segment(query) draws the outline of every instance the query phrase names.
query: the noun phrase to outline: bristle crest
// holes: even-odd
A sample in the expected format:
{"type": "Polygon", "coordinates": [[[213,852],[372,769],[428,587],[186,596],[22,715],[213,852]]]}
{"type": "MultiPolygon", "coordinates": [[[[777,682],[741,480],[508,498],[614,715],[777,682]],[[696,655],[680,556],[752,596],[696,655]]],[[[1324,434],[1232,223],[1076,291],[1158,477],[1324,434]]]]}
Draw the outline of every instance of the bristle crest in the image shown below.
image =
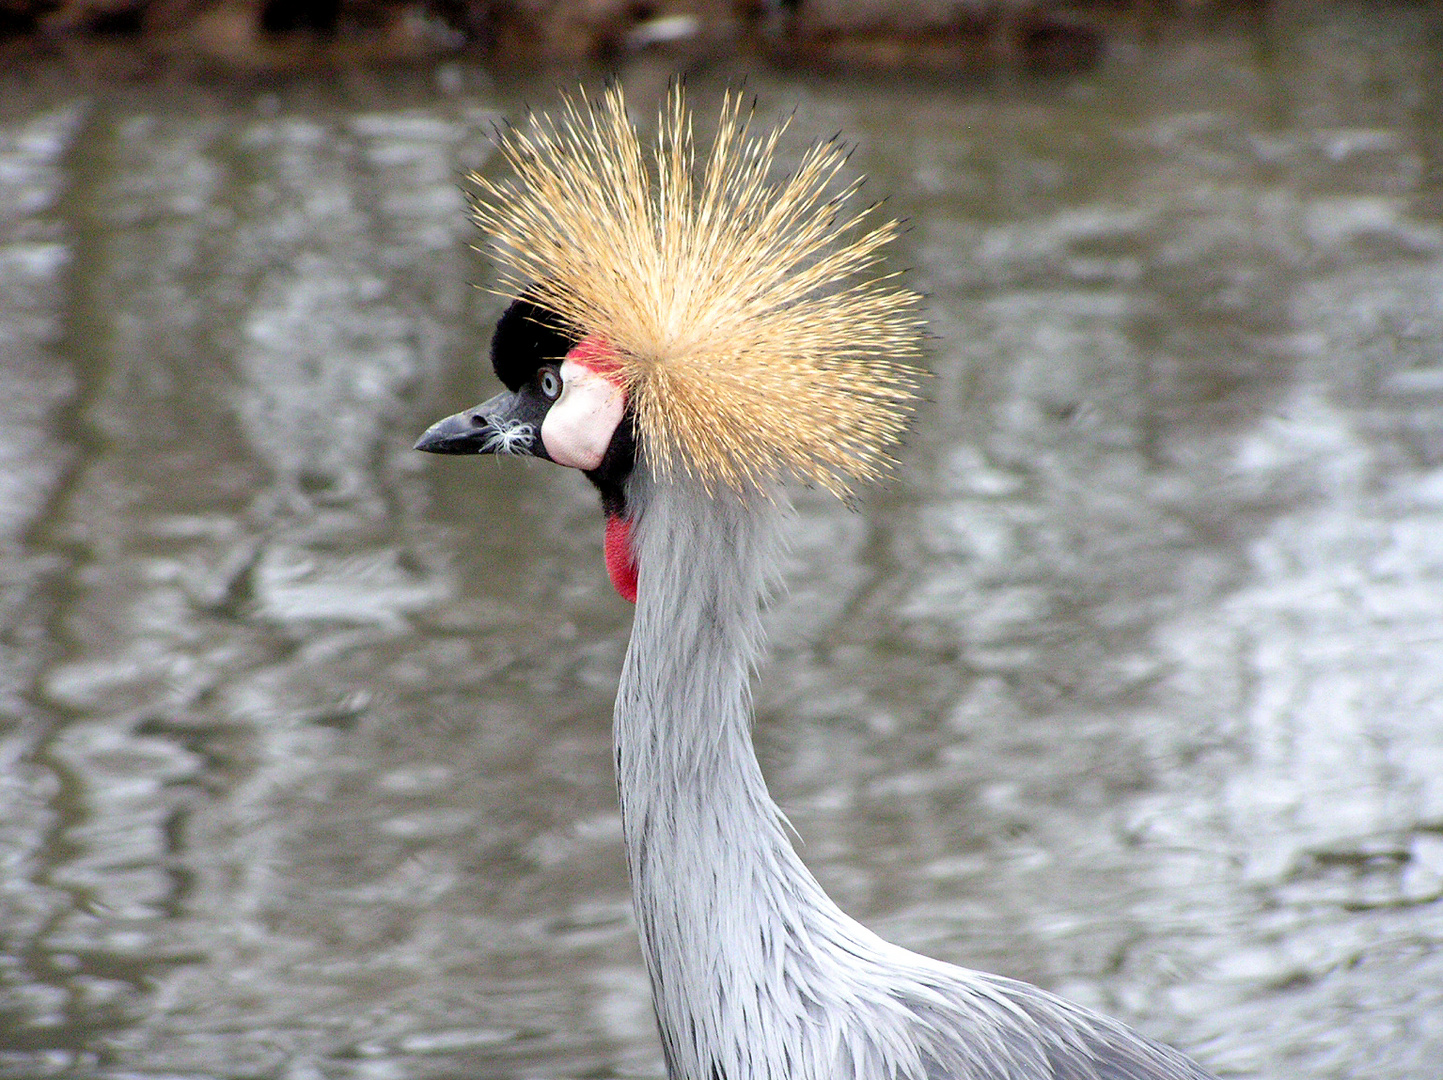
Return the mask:
{"type": "Polygon", "coordinates": [[[598,335],[616,350],[648,465],[662,477],[680,471],[711,487],[762,491],[789,473],[841,495],[884,472],[910,412],[921,373],[903,361],[918,356],[923,330],[917,294],[897,284],[896,275],[870,275],[900,228],[895,221],[872,222],[875,206],[850,208],[861,180],[841,181],[847,150],[838,139],[816,144],[780,179],[773,178],[775,151],[790,121],[758,134],[740,95],[726,95],[710,146],[698,161],[691,113],[678,84],[661,107],[655,143],[644,148],[616,86],[594,101],[583,93],[563,98],[556,115],[538,114],[499,133],[499,150],[512,175],[501,182],[474,174],[473,219],[490,234],[503,291],[526,294],[585,335],[598,335]]]}

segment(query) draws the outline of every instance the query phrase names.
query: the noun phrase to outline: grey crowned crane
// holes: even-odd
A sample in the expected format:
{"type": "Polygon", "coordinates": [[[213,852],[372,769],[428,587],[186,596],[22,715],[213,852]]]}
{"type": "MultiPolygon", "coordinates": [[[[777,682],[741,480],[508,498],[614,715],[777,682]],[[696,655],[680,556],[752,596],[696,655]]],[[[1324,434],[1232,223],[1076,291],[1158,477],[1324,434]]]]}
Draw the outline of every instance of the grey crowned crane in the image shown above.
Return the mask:
{"type": "Polygon", "coordinates": [[[760,609],[776,576],[788,477],[844,494],[881,473],[911,411],[921,330],[917,296],[874,270],[897,225],[848,208],[857,185],[838,185],[845,154],[836,141],[813,146],[792,172],[775,177],[774,150],[786,126],[757,134],[736,97],[726,99],[709,150],[697,153],[682,91],[672,90],[652,144],[643,145],[615,88],[597,100],[567,99],[558,113],[500,133],[508,180],[475,177],[474,219],[489,233],[510,304],[493,336],[492,361],[505,391],[428,429],[417,448],[451,454],[529,454],[582,470],[601,492],[608,574],[636,612],[614,710],[615,765],[635,911],[669,1075],[678,1080],[1198,1080],[1208,1075],[1181,1054],[1029,984],[942,963],[890,944],[839,910],[797,856],[759,768],[751,740],[750,677],[763,642],[760,609]]]}

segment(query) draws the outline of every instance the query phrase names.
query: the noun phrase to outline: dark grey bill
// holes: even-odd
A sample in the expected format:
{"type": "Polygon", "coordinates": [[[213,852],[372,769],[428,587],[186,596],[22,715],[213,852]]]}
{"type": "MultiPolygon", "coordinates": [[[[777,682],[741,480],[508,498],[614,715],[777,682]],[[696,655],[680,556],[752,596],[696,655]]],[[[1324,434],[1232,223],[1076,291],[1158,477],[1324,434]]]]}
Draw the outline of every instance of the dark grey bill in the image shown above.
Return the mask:
{"type": "Polygon", "coordinates": [[[551,402],[524,386],[519,392],[504,391],[475,407],[442,419],[428,428],[415,445],[415,449],[438,454],[520,454],[550,459],[540,437],[541,426],[551,402]]]}

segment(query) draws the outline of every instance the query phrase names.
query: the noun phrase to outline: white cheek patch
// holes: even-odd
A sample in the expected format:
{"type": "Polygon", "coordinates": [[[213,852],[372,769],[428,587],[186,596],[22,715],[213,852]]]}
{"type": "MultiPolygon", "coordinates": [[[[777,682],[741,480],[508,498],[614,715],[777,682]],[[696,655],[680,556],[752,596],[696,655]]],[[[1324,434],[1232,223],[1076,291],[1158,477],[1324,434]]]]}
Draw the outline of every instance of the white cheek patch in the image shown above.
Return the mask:
{"type": "Polygon", "coordinates": [[[581,363],[567,359],[559,367],[564,386],[561,395],[548,411],[541,428],[541,438],[549,456],[557,463],[584,470],[592,470],[600,465],[613,435],[625,412],[625,395],[622,389],[609,379],[581,363]]]}

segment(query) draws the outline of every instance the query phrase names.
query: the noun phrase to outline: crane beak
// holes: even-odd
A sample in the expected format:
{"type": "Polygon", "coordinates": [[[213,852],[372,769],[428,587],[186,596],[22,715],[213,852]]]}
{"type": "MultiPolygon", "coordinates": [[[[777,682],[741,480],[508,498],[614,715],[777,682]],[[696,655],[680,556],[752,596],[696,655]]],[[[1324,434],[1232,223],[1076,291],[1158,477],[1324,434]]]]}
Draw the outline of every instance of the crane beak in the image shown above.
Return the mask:
{"type": "Polygon", "coordinates": [[[445,418],[430,426],[415,444],[415,449],[432,453],[465,455],[484,454],[515,454],[549,458],[540,436],[541,423],[545,416],[547,406],[532,395],[504,391],[477,406],[445,418]]]}

